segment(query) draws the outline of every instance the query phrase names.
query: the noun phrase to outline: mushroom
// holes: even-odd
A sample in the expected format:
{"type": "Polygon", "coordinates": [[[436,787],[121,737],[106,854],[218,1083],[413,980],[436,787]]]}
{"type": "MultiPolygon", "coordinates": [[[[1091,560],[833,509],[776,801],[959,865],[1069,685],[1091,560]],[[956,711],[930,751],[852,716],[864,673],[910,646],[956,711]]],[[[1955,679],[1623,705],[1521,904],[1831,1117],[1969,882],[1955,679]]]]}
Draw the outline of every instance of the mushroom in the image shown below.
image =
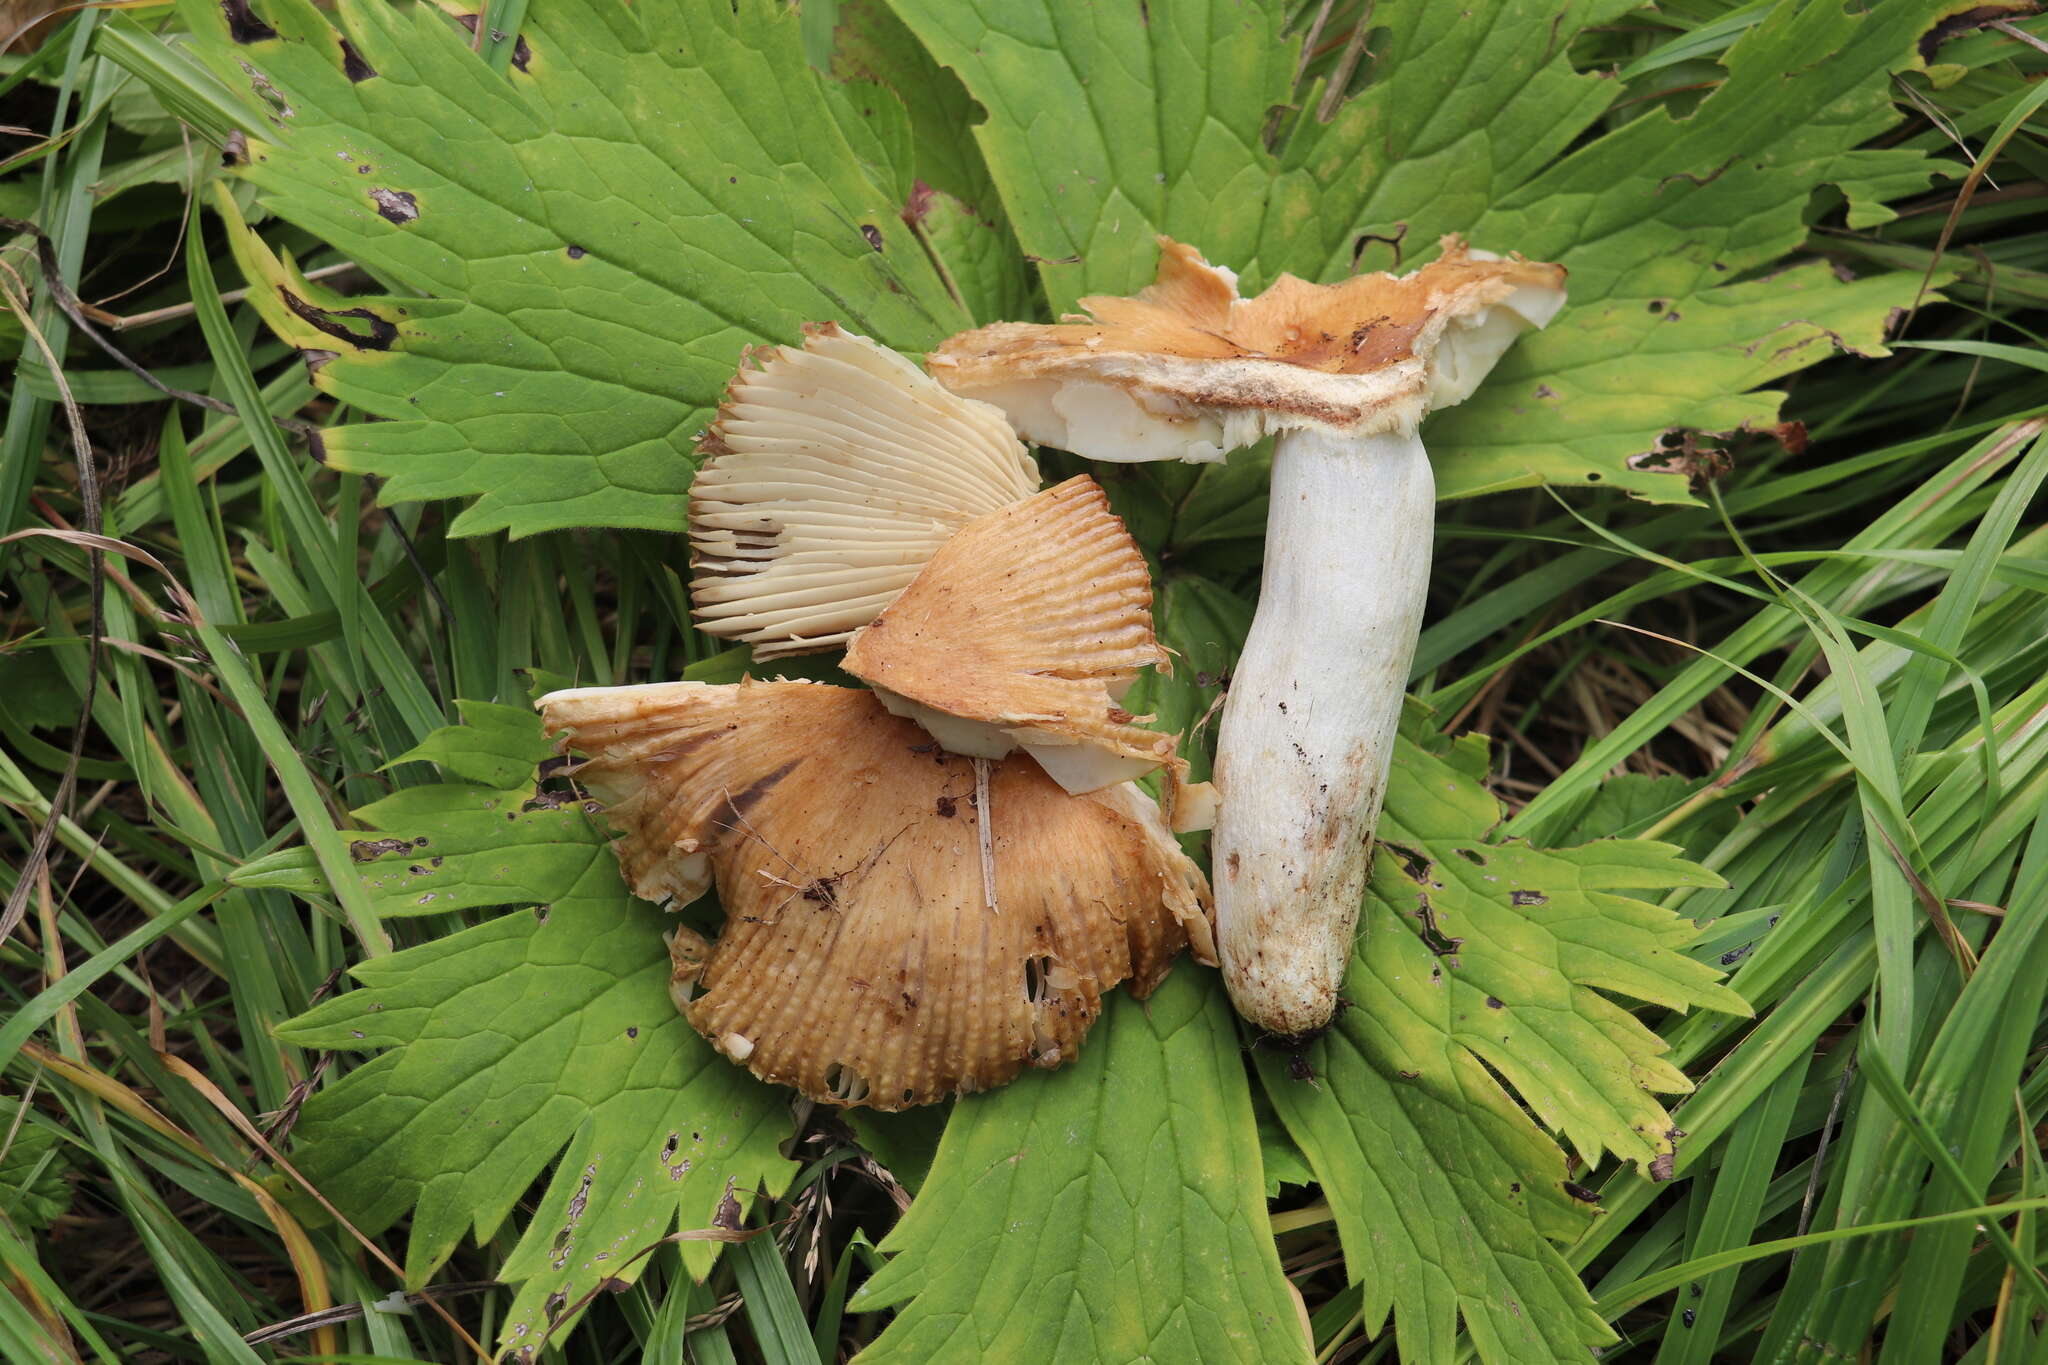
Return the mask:
{"type": "Polygon", "coordinates": [[[1094,481],[1083,477],[1037,493],[1037,470],[998,409],[948,393],[902,357],[830,323],[807,328],[804,346],[751,352],[700,447],[707,457],[692,492],[693,594],[704,630],[746,639],[759,659],[846,643],[845,669],[873,685],[884,706],[919,723],[949,752],[992,761],[1023,747],[1071,794],[1101,790],[1166,766],[1165,799],[1177,828],[1206,827],[1213,815],[1208,786],[1187,787],[1172,737],[1141,728],[1117,703],[1143,667],[1168,664],[1152,630],[1150,577],[1142,555],[1094,481]]]}
{"type": "Polygon", "coordinates": [[[1151,579],[1142,555],[1094,479],[1081,476],[970,522],[943,545],[911,584],[849,643],[843,667],[872,686],[887,709],[917,721],[950,752],[994,760],[1022,747],[1069,793],[1082,794],[1129,781],[1164,766],[1166,810],[1177,828],[1208,827],[1204,784],[1193,801],[1181,801],[1187,767],[1171,736],[1144,728],[1118,704],[1142,668],[1170,666],[1151,626],[1151,579]]]}
{"type": "Polygon", "coordinates": [[[1034,494],[1039,482],[1036,466],[997,409],[949,394],[909,361],[865,338],[828,323],[806,327],[804,345],[750,349],[698,449],[706,459],[691,488],[692,595],[700,630],[749,643],[761,659],[839,646],[894,598],[951,534],[976,517],[1034,494]]]}
{"type": "Polygon", "coordinates": [[[821,1102],[895,1109],[1001,1085],[1027,1065],[1051,1068],[1074,1057],[1108,990],[1126,979],[1141,997],[1157,985],[1192,934],[1198,958],[1213,962],[1202,873],[1181,851],[1151,800],[1128,783],[1071,797],[1021,753],[990,767],[981,801],[993,804],[993,860],[1001,887],[1001,913],[986,906],[970,807],[977,800],[975,762],[939,752],[919,727],[888,712],[869,692],[814,683],[745,681],[735,685],[676,683],[560,691],[539,699],[546,726],[564,748],[588,755],[574,775],[603,805],[627,881],[636,894],[681,908],[715,883],[726,919],[714,943],[681,926],[671,935],[672,993],[691,1024],[733,1062],[821,1102]]]}
{"type": "Polygon", "coordinates": [[[1224,975],[1239,1013],[1270,1034],[1302,1039],[1328,1026],[1350,953],[1408,672],[1425,602],[1433,526],[1434,480],[1418,427],[1426,412],[1464,400],[1522,330],[1545,325],[1564,304],[1563,268],[1479,252],[1448,236],[1436,261],[1408,275],[1367,274],[1322,287],[1285,274],[1256,298],[1239,297],[1235,276],[1166,238],[1156,282],[1135,297],[1082,299],[1093,317],[1051,325],[997,324],[952,338],[927,359],[932,375],[956,393],[999,405],[1025,438],[1101,460],[1212,459],[1277,433],[1261,601],[1225,701],[1215,772],[1221,803],[1213,846],[1217,928],[1224,975]]]}

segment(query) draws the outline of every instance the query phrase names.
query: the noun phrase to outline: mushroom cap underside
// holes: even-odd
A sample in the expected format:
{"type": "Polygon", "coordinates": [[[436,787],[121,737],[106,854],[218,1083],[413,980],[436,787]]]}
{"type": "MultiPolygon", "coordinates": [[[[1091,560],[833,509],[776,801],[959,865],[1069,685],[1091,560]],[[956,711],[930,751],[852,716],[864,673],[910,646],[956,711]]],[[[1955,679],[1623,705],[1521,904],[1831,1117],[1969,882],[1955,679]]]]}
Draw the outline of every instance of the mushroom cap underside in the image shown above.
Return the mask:
{"type": "Polygon", "coordinates": [[[918,715],[943,742],[952,739],[943,717],[964,719],[984,729],[948,746],[994,757],[1021,743],[1071,792],[1087,791],[1123,782],[1164,765],[1169,769],[1167,805],[1171,808],[1187,767],[1170,736],[1145,728],[1117,703],[1142,668],[1170,664],[1152,629],[1152,584],[1144,558],[1098,484],[1085,474],[979,518],[953,536],[895,601],[851,640],[842,666],[883,692],[886,706],[918,715]],[[906,699],[920,709],[898,707],[896,698],[906,699]]]}
{"type": "Polygon", "coordinates": [[[1206,880],[1173,840],[1154,804],[1131,785],[1070,797],[1022,754],[987,768],[988,872],[983,871],[975,762],[943,753],[919,727],[888,713],[869,692],[808,683],[750,681],[726,686],[685,683],[561,692],[540,700],[549,730],[586,759],[575,775],[603,804],[629,884],[641,895],[688,900],[715,880],[726,918],[715,944],[693,945],[679,932],[677,960],[686,1016],[714,1045],[766,1081],[790,1085],[819,1101],[896,1109],[1003,1084],[1027,1065],[1052,1066],[1072,1058],[1108,991],[1125,979],[1140,996],[1155,986],[1192,933],[1201,959],[1211,961],[1206,880]]]}
{"type": "Polygon", "coordinates": [[[1273,431],[1307,427],[1364,435],[1415,427],[1427,411],[1464,399],[1519,331],[1545,325],[1564,303],[1564,267],[1473,251],[1456,236],[1443,238],[1440,258],[1407,275],[1364,274],[1327,286],[1283,275],[1255,298],[1239,297],[1232,273],[1207,264],[1191,246],[1164,238],[1157,279],[1134,297],[1094,296],[1080,300],[1093,316],[1049,324],[998,323],[952,337],[927,358],[933,376],[953,391],[1000,406],[1026,438],[1107,460],[1214,459],[1273,431]]]}
{"type": "Polygon", "coordinates": [[[752,644],[757,659],[835,647],[887,605],[952,533],[973,519],[1037,491],[1037,468],[998,409],[950,394],[908,360],[863,337],[826,322],[807,327],[803,346],[756,348],[746,353],[715,420],[698,442],[704,460],[691,488],[692,597],[701,630],[752,644]]]}

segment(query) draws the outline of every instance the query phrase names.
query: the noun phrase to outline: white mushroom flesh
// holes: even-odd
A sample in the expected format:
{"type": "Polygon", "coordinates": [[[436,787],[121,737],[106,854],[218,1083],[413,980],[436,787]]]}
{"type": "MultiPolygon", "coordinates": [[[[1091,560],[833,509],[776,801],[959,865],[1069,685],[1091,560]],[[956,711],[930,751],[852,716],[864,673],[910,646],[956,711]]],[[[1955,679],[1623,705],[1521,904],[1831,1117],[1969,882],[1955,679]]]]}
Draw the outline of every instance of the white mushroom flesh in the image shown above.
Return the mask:
{"type": "Polygon", "coordinates": [[[950,714],[924,705],[885,688],[873,686],[878,700],[892,713],[918,723],[947,753],[997,760],[1022,746],[1051,778],[1072,795],[1090,792],[1138,778],[1158,767],[1159,761],[1128,758],[1101,746],[1060,739],[1024,728],[1007,728],[950,714]]]}

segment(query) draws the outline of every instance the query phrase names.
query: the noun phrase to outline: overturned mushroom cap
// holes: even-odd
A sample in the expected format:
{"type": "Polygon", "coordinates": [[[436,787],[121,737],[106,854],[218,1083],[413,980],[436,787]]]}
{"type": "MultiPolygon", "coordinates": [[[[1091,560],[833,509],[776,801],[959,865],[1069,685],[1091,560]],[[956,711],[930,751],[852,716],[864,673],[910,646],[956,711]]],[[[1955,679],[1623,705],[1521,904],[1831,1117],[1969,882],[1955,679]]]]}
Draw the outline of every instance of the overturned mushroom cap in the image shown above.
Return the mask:
{"type": "Polygon", "coordinates": [[[803,348],[779,347],[750,351],[698,447],[705,461],[691,488],[692,595],[701,630],[750,643],[763,658],[838,646],[905,587],[943,541],[966,522],[1033,493],[1039,484],[1035,466],[999,411],[948,393],[910,362],[869,340],[828,323],[807,327],[803,348]]]}
{"type": "Polygon", "coordinates": [[[1094,479],[1081,476],[975,520],[949,539],[907,589],[850,642],[843,667],[874,686],[885,707],[919,722],[951,752],[997,759],[1022,746],[1069,792],[1086,792],[1122,783],[1166,765],[1169,809],[1186,825],[1190,812],[1174,810],[1186,767],[1171,737],[1143,727],[1117,704],[1143,667],[1170,664],[1153,631],[1151,578],[1142,555],[1094,479]]]}
{"type": "Polygon", "coordinates": [[[1366,274],[1326,287],[1284,274],[1256,298],[1239,298],[1233,273],[1207,264],[1191,246],[1164,238],[1156,281],[1136,296],[1082,298],[1093,317],[1049,325],[1000,323],[956,336],[927,358],[934,378],[956,393],[995,403],[1027,439],[1102,460],[1212,460],[1275,432],[1313,427],[1354,437],[1415,428],[1425,412],[1466,398],[1520,331],[1545,325],[1563,304],[1564,268],[1472,250],[1449,235],[1437,260],[1408,275],[1366,274]]]}
{"type": "Polygon", "coordinates": [[[758,1076],[823,1101],[895,1109],[1004,1084],[1026,1064],[1049,1067],[1073,1058],[1107,991],[1128,978],[1137,994],[1149,993],[1192,933],[1200,960],[1212,961],[1203,875],[1181,852],[1151,801],[1129,785],[1073,798],[1022,755],[992,766],[985,783],[995,906],[989,905],[978,826],[976,762],[942,753],[917,726],[885,711],[870,692],[780,681],[576,689],[540,699],[547,727],[567,748],[590,756],[576,776],[605,806],[628,883],[642,896],[689,901],[715,880],[727,919],[715,944],[678,929],[674,943],[677,1003],[699,1032],[758,1076]]]}

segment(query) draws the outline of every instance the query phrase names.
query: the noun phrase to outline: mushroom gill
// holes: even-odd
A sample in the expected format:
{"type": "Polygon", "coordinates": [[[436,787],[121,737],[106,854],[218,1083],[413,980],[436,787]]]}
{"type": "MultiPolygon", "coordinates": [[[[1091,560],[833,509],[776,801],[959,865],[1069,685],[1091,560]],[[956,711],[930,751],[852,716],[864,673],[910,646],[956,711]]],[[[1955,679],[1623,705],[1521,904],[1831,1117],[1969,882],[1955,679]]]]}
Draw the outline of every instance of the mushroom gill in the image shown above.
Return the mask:
{"type": "Polygon", "coordinates": [[[1072,797],[1022,754],[986,768],[985,809],[977,811],[976,761],[947,754],[917,725],[889,713],[869,692],[810,683],[746,681],[732,686],[678,683],[554,692],[538,704],[562,747],[588,756],[575,775],[604,806],[628,882],[639,895],[687,902],[715,881],[726,919],[715,942],[679,928],[673,938],[674,992],[688,1020],[720,1050],[764,1080],[792,1086],[819,1102],[895,1109],[1001,1085],[1027,1065],[1050,1067],[1072,1058],[1108,991],[1126,979],[1139,996],[1151,991],[1192,935],[1198,959],[1211,962],[1205,878],[1180,850],[1151,800],[1129,784],[1072,797]],[[986,816],[997,908],[987,898],[977,816],[986,816]]]}
{"type": "Polygon", "coordinates": [[[692,597],[701,630],[750,643],[759,659],[835,647],[894,598],[949,535],[974,518],[1035,492],[1038,470],[999,411],[948,393],[908,360],[831,322],[807,326],[803,346],[758,348],[746,353],[713,424],[698,441],[703,463],[691,488],[692,597]]]}
{"type": "Polygon", "coordinates": [[[1172,816],[1187,767],[1171,736],[1147,729],[1117,704],[1143,667],[1169,667],[1169,656],[1156,640],[1151,619],[1152,591],[1147,564],[1098,484],[1085,474],[976,519],[951,537],[896,600],[850,641],[843,667],[875,688],[888,709],[917,720],[952,751],[997,759],[1022,746],[1070,793],[1098,790],[1167,767],[1167,812],[1172,816]]]}

